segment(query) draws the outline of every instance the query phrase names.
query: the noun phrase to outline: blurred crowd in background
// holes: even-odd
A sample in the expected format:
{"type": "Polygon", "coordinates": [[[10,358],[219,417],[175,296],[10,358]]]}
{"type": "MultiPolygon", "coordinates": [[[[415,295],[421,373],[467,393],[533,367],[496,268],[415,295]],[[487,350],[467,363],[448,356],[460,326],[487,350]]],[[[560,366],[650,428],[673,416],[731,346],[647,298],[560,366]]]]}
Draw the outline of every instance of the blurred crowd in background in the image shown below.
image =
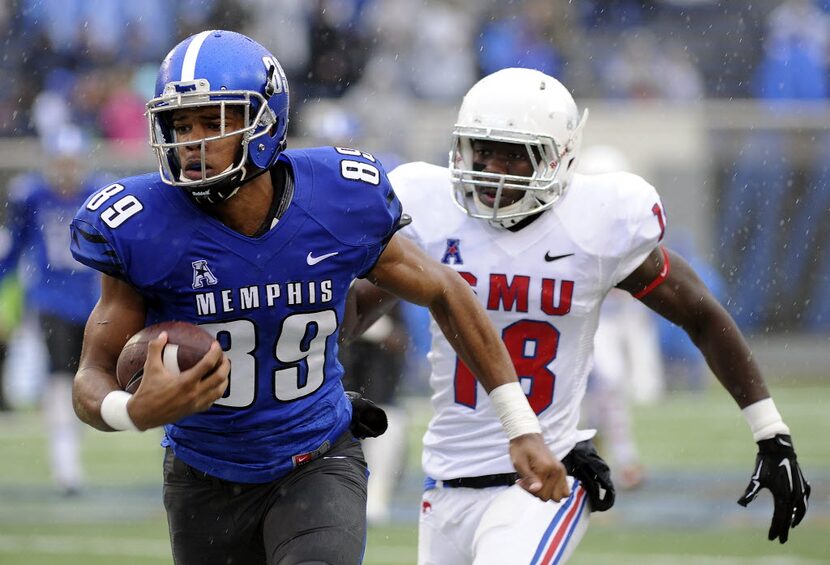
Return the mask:
{"type": "MultiPolygon", "coordinates": [[[[830,77],[830,0],[468,0],[141,0],[16,0],[0,3],[0,34],[4,39],[0,68],[5,79],[0,94],[0,138],[43,137],[63,124],[78,125],[91,140],[109,141],[124,154],[147,154],[144,103],[152,97],[158,62],[176,42],[202,29],[225,28],[247,33],[277,55],[291,83],[291,136],[318,143],[345,144],[368,138],[388,170],[407,158],[406,133],[418,124],[413,118],[426,101],[456,107],[465,91],[480,77],[508,66],[532,67],[557,77],[581,100],[637,100],[694,103],[702,101],[758,100],[774,106],[772,112],[786,113],[787,102],[827,102],[830,77]]],[[[804,251],[830,240],[830,230],[816,229],[812,210],[830,208],[830,175],[823,155],[830,154],[830,135],[812,130],[794,137],[760,128],[742,135],[740,155],[718,164],[717,149],[712,150],[716,167],[718,268],[726,279],[731,312],[746,331],[768,331],[801,327],[822,331],[830,328],[830,261],[818,261],[804,251]],[[792,287],[808,299],[795,306],[787,299],[792,287]],[[758,283],[742,288],[737,272],[758,283]],[[784,237],[775,225],[792,226],[784,237]],[[791,201],[805,203],[793,210],[791,201]]],[[[435,149],[436,159],[447,151],[442,147],[435,149]]]]}
{"type": "Polygon", "coordinates": [[[158,62],[175,42],[205,28],[229,28],[246,33],[277,54],[291,82],[294,116],[311,100],[338,99],[362,127],[384,127],[374,122],[390,115],[365,110],[366,100],[384,98],[383,105],[405,107],[407,99],[455,102],[481,76],[511,65],[536,68],[559,78],[573,90],[576,98],[619,98],[693,100],[705,98],[773,98],[822,99],[827,98],[830,0],[614,0],[508,0],[276,0],[142,0],[16,0],[0,4],[0,25],[5,55],[0,62],[6,86],[0,93],[0,136],[32,135],[62,119],[78,123],[94,137],[140,141],[146,136],[142,104],[151,96],[158,62]]]}

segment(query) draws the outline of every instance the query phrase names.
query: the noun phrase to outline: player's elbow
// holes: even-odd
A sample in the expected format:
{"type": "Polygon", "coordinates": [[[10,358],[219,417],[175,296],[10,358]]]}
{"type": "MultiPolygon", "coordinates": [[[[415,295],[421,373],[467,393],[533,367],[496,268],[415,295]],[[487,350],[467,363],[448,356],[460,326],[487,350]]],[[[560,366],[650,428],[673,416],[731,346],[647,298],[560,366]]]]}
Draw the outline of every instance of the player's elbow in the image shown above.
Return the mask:
{"type": "Polygon", "coordinates": [[[75,387],[73,390],[73,408],[75,413],[79,420],[88,425],[97,429],[106,431],[109,428],[103,427],[99,424],[100,418],[95,417],[100,410],[97,403],[93,402],[78,391],[75,387]]]}
{"type": "Polygon", "coordinates": [[[463,274],[456,271],[447,265],[440,264],[440,286],[442,298],[467,295],[473,296],[473,291],[469,283],[465,279],[463,274]]]}
{"type": "Polygon", "coordinates": [[[442,265],[436,270],[427,305],[432,312],[449,312],[457,309],[460,304],[462,308],[475,305],[474,294],[470,286],[459,273],[447,266],[442,265]]]}

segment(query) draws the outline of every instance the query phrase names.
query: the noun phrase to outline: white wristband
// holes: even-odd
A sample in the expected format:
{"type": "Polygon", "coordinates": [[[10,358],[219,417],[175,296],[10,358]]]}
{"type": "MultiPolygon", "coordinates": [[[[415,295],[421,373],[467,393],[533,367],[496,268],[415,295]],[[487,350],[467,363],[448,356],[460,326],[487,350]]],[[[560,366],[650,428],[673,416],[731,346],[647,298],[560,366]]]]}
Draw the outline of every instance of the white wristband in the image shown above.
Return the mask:
{"type": "Polygon", "coordinates": [[[498,416],[507,435],[510,440],[522,435],[536,433],[541,434],[541,428],[538,419],[529,404],[520,384],[516,382],[501,385],[493,389],[489,394],[490,400],[498,416]]]}
{"type": "Polygon", "coordinates": [[[755,442],[771,438],[778,434],[790,435],[790,430],[784,423],[771,397],[756,402],[742,409],[742,412],[749,425],[755,442]]]}
{"type": "Polygon", "coordinates": [[[105,423],[115,430],[122,431],[140,431],[130,417],[127,410],[127,403],[132,395],[126,391],[116,390],[107,394],[101,403],[100,414],[105,423]]]}

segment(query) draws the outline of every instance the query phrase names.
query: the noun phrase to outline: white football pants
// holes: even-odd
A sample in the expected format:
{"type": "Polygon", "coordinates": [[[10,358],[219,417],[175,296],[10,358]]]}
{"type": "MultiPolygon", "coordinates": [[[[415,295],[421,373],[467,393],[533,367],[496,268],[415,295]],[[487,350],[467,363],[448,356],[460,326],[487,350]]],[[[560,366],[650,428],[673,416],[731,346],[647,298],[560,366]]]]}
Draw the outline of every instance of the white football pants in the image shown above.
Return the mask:
{"type": "Polygon", "coordinates": [[[574,489],[574,478],[568,477],[572,495],[558,503],[541,501],[518,486],[479,489],[463,488],[437,488],[426,491],[423,496],[419,525],[418,565],[551,565],[565,563],[581,540],[587,528],[590,512],[587,503],[587,494],[578,481],[574,489]]]}

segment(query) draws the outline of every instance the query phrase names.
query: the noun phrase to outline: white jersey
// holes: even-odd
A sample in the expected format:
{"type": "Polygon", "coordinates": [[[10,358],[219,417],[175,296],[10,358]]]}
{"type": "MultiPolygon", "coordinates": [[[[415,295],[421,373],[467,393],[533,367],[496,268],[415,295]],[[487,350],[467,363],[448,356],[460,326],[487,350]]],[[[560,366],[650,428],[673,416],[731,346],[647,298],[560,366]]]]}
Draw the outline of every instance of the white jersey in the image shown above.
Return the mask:
{"type": "MultiPolygon", "coordinates": [[[[452,202],[449,170],[422,162],[401,165],[388,176],[412,223],[400,232],[418,244],[429,256],[457,270],[471,285],[507,347],[529,401],[539,418],[545,439],[554,454],[561,459],[580,441],[593,434],[578,431],[579,410],[591,364],[600,306],[607,292],[637,268],[658,244],[665,227],[662,206],[654,188],[636,175],[621,173],[588,176],[576,175],[559,203],[517,233],[491,226],[487,221],[470,218],[452,202]]],[[[507,438],[483,388],[458,358],[433,319],[430,380],[434,413],[424,438],[423,467],[427,476],[439,480],[512,472],[507,438]]]]}

